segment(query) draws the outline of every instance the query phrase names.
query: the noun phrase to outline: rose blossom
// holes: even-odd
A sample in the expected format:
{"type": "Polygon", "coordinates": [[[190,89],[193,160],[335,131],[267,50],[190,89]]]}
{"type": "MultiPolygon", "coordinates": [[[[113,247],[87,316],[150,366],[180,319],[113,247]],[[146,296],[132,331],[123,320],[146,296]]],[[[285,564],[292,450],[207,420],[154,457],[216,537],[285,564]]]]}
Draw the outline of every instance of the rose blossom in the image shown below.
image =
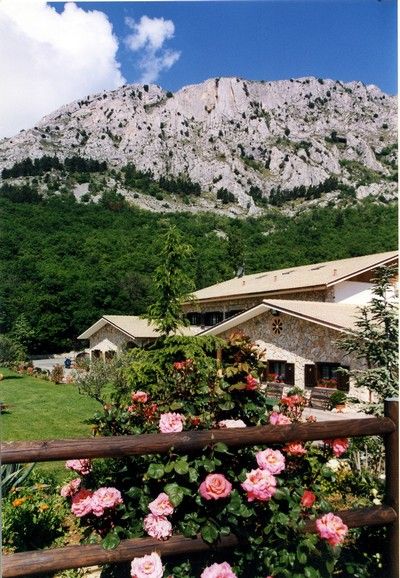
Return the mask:
{"type": "Polygon", "coordinates": [[[306,450],[301,442],[297,442],[293,441],[295,442],[290,442],[286,444],[283,448],[283,451],[286,451],[289,455],[299,457],[307,453],[307,450],[306,450]]]}
{"type": "Polygon", "coordinates": [[[173,514],[174,508],[170,501],[169,496],[165,493],[160,493],[156,499],[149,503],[149,508],[152,514],[156,516],[167,516],[173,514]]]}
{"type": "Polygon", "coordinates": [[[231,566],[226,562],[220,563],[222,564],[215,563],[211,566],[205,568],[200,577],[201,578],[237,578],[237,576],[232,570],[231,566]]]}
{"type": "Polygon", "coordinates": [[[312,507],[316,499],[316,498],[315,494],[311,491],[307,490],[304,490],[300,503],[302,507],[308,508],[312,507]]]}
{"type": "Polygon", "coordinates": [[[160,556],[155,552],[151,554],[140,558],[134,558],[131,564],[131,578],[162,578],[163,574],[163,568],[160,556]]]}
{"type": "Polygon", "coordinates": [[[288,425],[292,423],[290,418],[278,412],[272,412],[269,417],[269,421],[271,425],[288,425]]]}
{"type": "Polygon", "coordinates": [[[282,472],[285,468],[285,458],[282,453],[278,450],[273,450],[269,448],[263,451],[259,451],[256,455],[257,464],[261,470],[266,470],[273,475],[277,475],[282,472]]]}
{"type": "Polygon", "coordinates": [[[95,491],[92,497],[92,510],[94,515],[99,516],[103,515],[104,509],[109,508],[113,508],[117,505],[123,503],[120,491],[115,488],[109,487],[102,487],[95,491]]]}
{"type": "Polygon", "coordinates": [[[331,546],[335,546],[343,542],[349,528],[345,525],[340,517],[336,516],[332,513],[328,513],[321,518],[316,521],[316,525],[320,538],[325,539],[331,546]]]}
{"type": "Polygon", "coordinates": [[[172,535],[172,526],[168,519],[164,516],[157,516],[151,513],[144,518],[143,526],[145,530],[150,536],[159,540],[164,540],[172,535]]]}
{"type": "Polygon", "coordinates": [[[213,473],[215,474],[209,474],[206,478],[200,485],[199,492],[202,497],[207,500],[224,498],[228,496],[231,492],[232,488],[232,484],[221,474],[213,473]]]}
{"type": "Polygon", "coordinates": [[[146,403],[148,399],[148,395],[146,392],[142,391],[131,392],[131,400],[134,402],[142,403],[146,403]]]}
{"type": "Polygon", "coordinates": [[[183,429],[183,423],[185,419],[182,414],[174,413],[166,413],[161,415],[159,422],[159,428],[162,433],[166,433],[181,432],[183,429]]]}
{"type": "Polygon", "coordinates": [[[66,461],[65,466],[65,467],[73,470],[82,475],[88,475],[91,471],[91,463],[89,459],[78,459],[76,460],[70,460],[66,461]]]}
{"type": "Polygon", "coordinates": [[[349,443],[347,438],[337,438],[332,440],[324,440],[324,443],[331,447],[334,455],[335,457],[339,457],[344,453],[346,452],[349,446],[349,443]]]}
{"type": "Polygon", "coordinates": [[[306,401],[304,397],[299,395],[293,395],[289,396],[283,396],[281,399],[281,403],[288,406],[289,407],[293,407],[299,405],[305,405],[306,401]]]}
{"type": "Polygon", "coordinates": [[[81,482],[81,478],[77,478],[72,480],[67,484],[62,487],[60,493],[62,497],[68,497],[72,496],[77,492],[81,482]]]}
{"type": "Polygon", "coordinates": [[[233,419],[229,419],[227,420],[223,420],[219,422],[218,423],[219,428],[242,428],[247,427],[245,423],[241,420],[239,419],[235,420],[233,419]]]}
{"type": "Polygon", "coordinates": [[[246,474],[246,480],[241,485],[243,489],[247,492],[247,498],[249,502],[256,500],[265,501],[270,500],[276,491],[276,480],[274,476],[270,474],[267,470],[256,469],[246,474]]]}
{"type": "Polygon", "coordinates": [[[259,385],[259,381],[250,374],[246,376],[246,390],[256,390],[259,385]]]}
{"type": "Polygon", "coordinates": [[[92,511],[92,498],[93,492],[86,489],[81,489],[72,497],[72,501],[71,510],[77,517],[82,517],[91,513],[92,511]]]}

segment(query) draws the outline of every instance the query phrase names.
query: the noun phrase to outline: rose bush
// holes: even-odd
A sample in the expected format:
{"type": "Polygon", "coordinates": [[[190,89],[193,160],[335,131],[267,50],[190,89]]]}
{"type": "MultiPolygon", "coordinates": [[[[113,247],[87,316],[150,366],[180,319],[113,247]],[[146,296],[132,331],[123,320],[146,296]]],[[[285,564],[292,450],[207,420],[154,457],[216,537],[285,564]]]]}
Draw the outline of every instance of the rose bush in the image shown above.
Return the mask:
{"type": "MultiPolygon", "coordinates": [[[[228,555],[211,549],[207,557],[191,555],[160,560],[154,555],[134,559],[130,576],[172,576],[176,578],[223,577],[325,578],[333,575],[363,577],[371,576],[371,565],[363,565],[351,555],[356,533],[347,533],[343,524],[334,514],[329,499],[337,474],[325,464],[347,448],[346,439],[316,443],[295,441],[284,444],[230,449],[223,443],[213,443],[199,451],[184,454],[171,450],[165,455],[150,455],[111,460],[94,460],[89,474],[82,475],[81,483],[72,482],[64,492],[76,507],[82,525],[89,533],[97,532],[106,547],[113,547],[123,538],[151,536],[162,541],[179,534],[192,538],[200,536],[210,547],[229,534],[235,534],[243,545],[228,555]],[[121,500],[98,517],[93,505],[94,495],[102,487],[119,489],[121,500]],[[304,529],[307,519],[319,519],[318,534],[305,534],[304,529]]],[[[174,337],[165,338],[161,349],[136,350],[131,354],[126,372],[126,388],[119,388],[112,401],[92,420],[97,432],[102,435],[115,435],[182,431],[226,427],[239,427],[269,424],[278,427],[301,421],[305,402],[299,391],[287,392],[279,405],[273,407],[261,388],[261,375],[265,370],[258,348],[242,334],[235,334],[226,342],[174,337]],[[221,356],[215,356],[215,349],[222,348],[221,356]]]]}

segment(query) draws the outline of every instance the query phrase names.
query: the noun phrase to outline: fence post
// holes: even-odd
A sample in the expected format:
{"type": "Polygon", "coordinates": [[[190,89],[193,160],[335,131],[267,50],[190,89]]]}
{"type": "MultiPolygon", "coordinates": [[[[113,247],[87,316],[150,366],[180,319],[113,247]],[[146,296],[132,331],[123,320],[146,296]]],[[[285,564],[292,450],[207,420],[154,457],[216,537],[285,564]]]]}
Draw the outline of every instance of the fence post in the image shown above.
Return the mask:
{"type": "Polygon", "coordinates": [[[399,462],[399,415],[398,398],[390,398],[385,400],[384,408],[385,416],[391,419],[396,424],[396,429],[392,432],[385,435],[385,469],[386,475],[385,500],[385,504],[391,506],[395,511],[397,516],[395,521],[388,525],[387,548],[386,558],[387,564],[388,577],[393,578],[399,578],[399,566],[400,562],[399,557],[399,462]]]}

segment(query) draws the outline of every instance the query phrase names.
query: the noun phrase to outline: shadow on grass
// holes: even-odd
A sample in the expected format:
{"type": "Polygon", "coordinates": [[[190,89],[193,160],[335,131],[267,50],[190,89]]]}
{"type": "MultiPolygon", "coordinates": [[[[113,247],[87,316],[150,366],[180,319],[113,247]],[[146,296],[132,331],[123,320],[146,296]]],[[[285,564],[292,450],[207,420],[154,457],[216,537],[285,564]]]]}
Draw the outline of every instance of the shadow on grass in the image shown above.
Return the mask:
{"type": "Polygon", "coordinates": [[[20,375],[12,375],[10,376],[4,376],[2,381],[9,380],[17,379],[21,379],[24,377],[20,375]]]}

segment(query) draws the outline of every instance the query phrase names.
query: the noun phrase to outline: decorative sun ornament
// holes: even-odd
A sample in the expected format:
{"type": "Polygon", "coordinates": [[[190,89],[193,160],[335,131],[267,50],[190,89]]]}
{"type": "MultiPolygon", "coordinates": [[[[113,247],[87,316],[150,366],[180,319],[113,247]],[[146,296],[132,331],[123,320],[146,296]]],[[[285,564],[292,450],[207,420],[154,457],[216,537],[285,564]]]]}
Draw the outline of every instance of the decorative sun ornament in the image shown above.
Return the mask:
{"type": "Polygon", "coordinates": [[[279,318],[272,320],[272,330],[275,335],[280,335],[282,332],[283,328],[283,324],[281,319],[279,318]]]}

